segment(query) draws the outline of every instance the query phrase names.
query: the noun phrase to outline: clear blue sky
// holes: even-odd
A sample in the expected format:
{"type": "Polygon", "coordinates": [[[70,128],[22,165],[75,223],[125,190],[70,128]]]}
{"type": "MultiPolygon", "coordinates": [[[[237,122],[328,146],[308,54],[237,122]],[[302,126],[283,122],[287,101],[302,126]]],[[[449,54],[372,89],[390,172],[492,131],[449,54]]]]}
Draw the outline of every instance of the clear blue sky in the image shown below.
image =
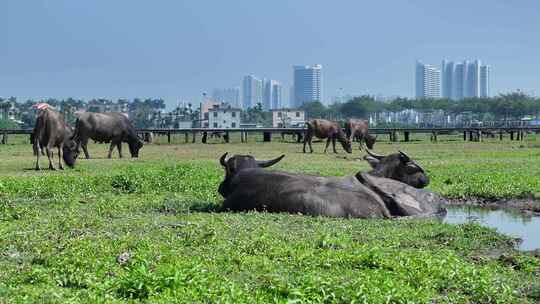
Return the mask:
{"type": "Polygon", "coordinates": [[[94,0],[90,1],[58,0],[0,0],[0,97],[16,96],[21,99],[51,97],[106,98],[162,97],[172,106],[180,98],[200,99],[201,92],[217,87],[239,86],[243,75],[250,73],[279,80],[290,86],[292,81],[292,65],[321,63],[324,68],[324,98],[338,95],[338,89],[343,88],[345,93],[361,93],[414,96],[414,63],[416,59],[438,65],[443,58],[458,60],[478,58],[492,66],[491,94],[520,88],[540,94],[540,38],[540,1],[483,0],[425,1],[318,1],[314,0],[234,1],[180,1],[94,0]]]}

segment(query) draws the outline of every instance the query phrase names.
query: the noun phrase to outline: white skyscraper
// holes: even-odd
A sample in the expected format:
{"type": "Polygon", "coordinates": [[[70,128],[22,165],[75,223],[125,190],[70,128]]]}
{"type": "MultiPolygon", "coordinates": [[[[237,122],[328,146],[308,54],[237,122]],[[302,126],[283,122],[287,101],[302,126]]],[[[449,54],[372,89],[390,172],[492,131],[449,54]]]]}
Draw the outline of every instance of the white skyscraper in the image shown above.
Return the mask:
{"type": "Polygon", "coordinates": [[[263,88],[262,81],[253,75],[246,75],[243,80],[243,92],[242,97],[243,109],[246,109],[254,107],[259,103],[263,103],[262,96],[263,88]]]}
{"type": "Polygon", "coordinates": [[[318,101],[322,102],[323,95],[322,94],[322,66],[318,64],[311,66],[293,66],[294,92],[294,104],[291,104],[292,107],[299,107],[308,102],[318,101]]]}
{"type": "Polygon", "coordinates": [[[460,63],[448,62],[443,59],[442,66],[442,97],[456,100],[460,100],[464,98],[485,97],[489,97],[489,73],[490,67],[486,65],[482,65],[480,59],[472,62],[466,60],[460,63]]]}
{"type": "Polygon", "coordinates": [[[432,65],[424,64],[417,60],[416,67],[416,98],[422,99],[423,98],[441,98],[441,71],[432,65]]]}
{"type": "Polygon", "coordinates": [[[264,85],[263,96],[263,109],[265,110],[276,109],[281,107],[282,101],[282,87],[281,83],[275,80],[265,80],[263,84],[264,85]]]}

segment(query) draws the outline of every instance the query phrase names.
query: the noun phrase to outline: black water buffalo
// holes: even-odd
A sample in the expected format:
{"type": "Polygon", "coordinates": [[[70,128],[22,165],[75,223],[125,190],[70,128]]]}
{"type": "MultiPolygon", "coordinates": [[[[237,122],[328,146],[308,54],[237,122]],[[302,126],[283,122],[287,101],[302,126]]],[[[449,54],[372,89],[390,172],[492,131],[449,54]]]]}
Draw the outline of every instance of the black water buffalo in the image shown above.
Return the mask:
{"type": "Polygon", "coordinates": [[[338,122],[331,121],[322,119],[314,119],[306,123],[307,127],[304,138],[303,149],[303,153],[306,153],[306,144],[309,144],[310,153],[314,153],[311,144],[314,136],[321,139],[327,139],[326,146],[324,152],[325,154],[331,142],[333,147],[333,152],[337,154],[336,147],[336,139],[340,142],[344,150],[348,153],[352,153],[351,142],[347,137],[345,133],[342,129],[338,122]]]}
{"type": "MultiPolygon", "coordinates": [[[[368,173],[358,172],[355,176],[341,177],[326,177],[276,171],[269,171],[256,167],[250,167],[246,164],[258,162],[250,156],[234,156],[228,160],[222,157],[221,163],[227,173],[225,179],[218,190],[225,199],[223,205],[224,210],[238,211],[257,210],[261,211],[297,213],[318,216],[363,218],[391,218],[401,216],[423,216],[444,214],[443,199],[435,193],[415,188],[424,186],[429,180],[420,166],[413,162],[403,153],[389,155],[386,160],[374,158],[370,164],[375,168],[368,173]],[[392,178],[401,178],[399,181],[392,178]]],[[[276,158],[272,163],[280,161],[276,158]]]]}
{"type": "Polygon", "coordinates": [[[374,136],[368,133],[369,127],[369,122],[365,120],[357,119],[347,119],[345,126],[345,132],[351,143],[355,140],[360,141],[360,149],[362,149],[362,142],[365,142],[368,149],[373,149],[376,140],[376,136],[374,136]]]}
{"type": "Polygon", "coordinates": [[[32,132],[31,140],[33,145],[34,155],[36,155],[36,164],[35,169],[40,171],[39,159],[43,149],[45,150],[49,161],[49,169],[56,170],[55,166],[53,164],[53,149],[54,147],[58,148],[59,168],[63,170],[62,158],[69,167],[74,167],[78,155],[77,144],[71,139],[72,133],[71,128],[67,126],[61,114],[49,108],[47,108],[39,111],[35,126],[32,132]]]}
{"type": "Polygon", "coordinates": [[[80,115],[76,123],[75,133],[74,138],[80,147],[82,146],[86,159],[90,158],[87,148],[88,139],[90,138],[97,142],[102,142],[111,143],[108,154],[108,158],[111,158],[112,152],[116,145],[120,158],[122,158],[122,142],[127,142],[132,157],[138,157],[139,151],[143,145],[142,140],[138,137],[135,129],[126,116],[120,113],[89,113],[87,112],[80,115]]]}

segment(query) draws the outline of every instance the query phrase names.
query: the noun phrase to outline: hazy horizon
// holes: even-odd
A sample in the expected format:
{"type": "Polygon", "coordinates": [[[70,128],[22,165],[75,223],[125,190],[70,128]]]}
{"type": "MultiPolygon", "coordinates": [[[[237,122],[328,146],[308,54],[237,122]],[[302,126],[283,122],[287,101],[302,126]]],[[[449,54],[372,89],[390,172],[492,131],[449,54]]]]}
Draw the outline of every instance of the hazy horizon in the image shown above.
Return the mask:
{"type": "Polygon", "coordinates": [[[540,43],[535,37],[540,21],[540,2],[523,1],[513,5],[506,1],[413,1],[361,3],[355,1],[331,2],[299,0],[295,1],[273,1],[270,6],[251,1],[218,2],[202,1],[161,1],[157,3],[142,1],[25,1],[5,0],[0,3],[0,9],[4,14],[0,31],[4,43],[0,50],[0,97],[14,96],[23,101],[28,98],[147,98],[163,98],[170,107],[179,100],[200,101],[202,92],[212,93],[212,89],[240,86],[243,75],[252,74],[282,82],[288,90],[292,83],[292,66],[299,64],[322,64],[324,101],[341,94],[363,94],[414,97],[414,67],[416,60],[439,66],[443,59],[457,61],[478,59],[491,66],[490,95],[521,89],[529,93],[539,92],[535,60],[540,43]]]}

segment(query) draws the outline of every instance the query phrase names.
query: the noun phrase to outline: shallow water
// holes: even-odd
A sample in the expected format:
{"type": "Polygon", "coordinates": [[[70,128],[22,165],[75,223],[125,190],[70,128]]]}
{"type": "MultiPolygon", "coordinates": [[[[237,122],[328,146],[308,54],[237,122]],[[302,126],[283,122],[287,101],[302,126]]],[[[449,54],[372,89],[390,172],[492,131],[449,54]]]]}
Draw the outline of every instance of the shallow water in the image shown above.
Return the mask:
{"type": "Polygon", "coordinates": [[[456,224],[461,224],[475,221],[484,226],[494,228],[501,233],[520,238],[524,241],[519,245],[519,249],[526,250],[540,249],[540,217],[535,217],[527,216],[516,211],[496,210],[491,210],[479,207],[455,206],[447,206],[448,212],[444,220],[445,223],[456,224]]]}

